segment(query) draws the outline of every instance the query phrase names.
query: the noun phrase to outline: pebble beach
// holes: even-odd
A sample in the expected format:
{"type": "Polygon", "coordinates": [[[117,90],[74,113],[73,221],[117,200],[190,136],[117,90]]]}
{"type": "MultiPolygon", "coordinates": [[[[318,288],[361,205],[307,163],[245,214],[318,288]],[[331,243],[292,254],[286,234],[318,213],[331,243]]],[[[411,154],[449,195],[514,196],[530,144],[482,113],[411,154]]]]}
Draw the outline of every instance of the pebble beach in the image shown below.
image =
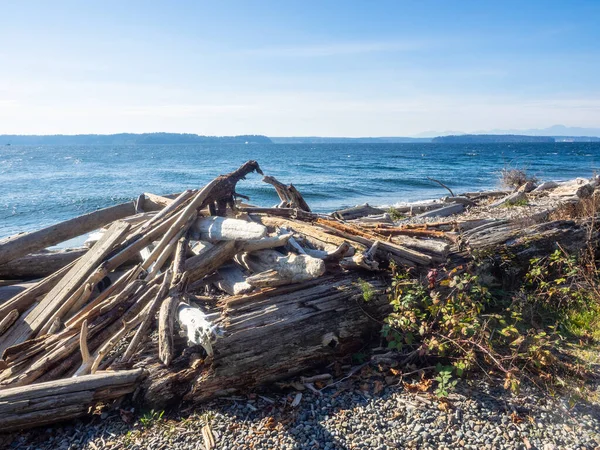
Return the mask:
{"type": "Polygon", "coordinates": [[[287,390],[277,392],[269,390],[219,400],[194,409],[173,410],[164,414],[134,411],[127,407],[56,427],[31,431],[16,435],[2,436],[1,448],[30,450],[121,449],[147,449],[208,450],[202,431],[209,424],[215,448],[226,450],[263,449],[398,449],[402,448],[437,449],[593,449],[600,448],[600,415],[597,405],[583,401],[573,404],[565,397],[551,397],[527,386],[516,396],[503,389],[500,381],[461,381],[446,403],[426,393],[413,393],[399,382],[383,387],[379,379],[366,379],[358,376],[320,392],[287,390]]]}

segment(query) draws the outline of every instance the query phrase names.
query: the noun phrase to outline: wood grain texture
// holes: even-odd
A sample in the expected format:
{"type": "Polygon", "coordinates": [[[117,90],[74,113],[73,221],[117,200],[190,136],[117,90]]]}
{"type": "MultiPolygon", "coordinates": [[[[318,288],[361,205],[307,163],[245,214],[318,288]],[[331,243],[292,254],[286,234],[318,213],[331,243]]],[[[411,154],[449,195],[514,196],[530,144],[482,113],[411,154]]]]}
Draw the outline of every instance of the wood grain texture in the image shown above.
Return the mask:
{"type": "Polygon", "coordinates": [[[63,302],[75,292],[92,272],[123,237],[129,227],[129,224],[116,221],[88,253],[83,256],[62,278],[58,283],[29,314],[20,317],[10,330],[0,339],[0,355],[8,347],[23,342],[34,335],[62,308],[66,314],[69,308],[63,302]]]}

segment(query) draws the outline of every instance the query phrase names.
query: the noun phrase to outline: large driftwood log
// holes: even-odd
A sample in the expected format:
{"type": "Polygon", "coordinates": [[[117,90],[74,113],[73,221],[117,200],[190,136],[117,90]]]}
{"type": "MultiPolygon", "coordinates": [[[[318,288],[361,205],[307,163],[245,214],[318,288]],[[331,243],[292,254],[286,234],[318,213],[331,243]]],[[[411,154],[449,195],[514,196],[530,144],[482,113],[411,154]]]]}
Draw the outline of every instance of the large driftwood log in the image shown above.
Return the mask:
{"type": "Polygon", "coordinates": [[[591,224],[579,224],[573,221],[561,220],[528,226],[515,222],[502,222],[494,226],[482,227],[478,230],[474,230],[466,239],[464,243],[469,250],[480,255],[497,255],[500,247],[505,246],[513,257],[526,262],[536,256],[550,254],[560,247],[569,252],[575,253],[588,245],[589,239],[593,242],[597,241],[598,231],[590,228],[591,224]]]}
{"type": "Polygon", "coordinates": [[[201,217],[196,220],[192,226],[192,231],[198,234],[197,238],[201,240],[215,241],[232,240],[242,240],[261,239],[267,235],[267,231],[266,227],[260,224],[237,219],[218,217],[201,217]]]}
{"type": "Polygon", "coordinates": [[[0,265],[0,279],[23,279],[42,278],[52,274],[85,254],[89,248],[72,248],[74,249],[50,250],[46,250],[25,256],[0,265]]]}
{"type": "Polygon", "coordinates": [[[129,202],[92,212],[37,231],[23,234],[19,234],[0,241],[0,264],[2,264],[57,244],[100,228],[112,222],[125,217],[136,214],[134,202],[129,202]]]}
{"type": "MultiPolygon", "coordinates": [[[[221,395],[229,395],[239,390],[285,378],[330,360],[337,355],[346,355],[360,348],[371,333],[376,332],[380,329],[379,319],[385,315],[389,306],[384,295],[377,295],[369,302],[364,301],[361,288],[357,282],[358,276],[350,274],[338,279],[323,278],[300,284],[282,287],[245,296],[226,299],[223,304],[225,319],[223,323],[225,336],[214,343],[214,360],[192,362],[186,357],[181,357],[173,361],[172,367],[166,368],[155,359],[148,362],[150,375],[145,384],[145,400],[150,406],[161,407],[177,401],[184,394],[188,400],[202,401],[221,395]]],[[[383,292],[385,282],[370,280],[375,292],[383,292]]]]}
{"type": "Polygon", "coordinates": [[[461,213],[465,208],[464,204],[459,203],[455,203],[447,206],[440,205],[440,208],[425,212],[420,214],[415,217],[417,218],[424,218],[441,217],[445,217],[461,213]]]}
{"type": "Polygon", "coordinates": [[[532,192],[535,194],[550,190],[555,188],[559,186],[558,182],[552,181],[546,181],[537,186],[532,192]]]}
{"type": "Polygon", "coordinates": [[[349,221],[351,223],[357,223],[361,225],[366,224],[393,224],[394,222],[391,217],[387,212],[379,215],[375,215],[367,216],[363,217],[349,221]]]}
{"type": "Polygon", "coordinates": [[[100,402],[107,402],[133,392],[142,378],[145,371],[141,369],[98,374],[41,383],[30,386],[11,388],[0,391],[0,432],[5,432],[25,429],[54,423],[86,415],[91,407],[100,402]]]}
{"type": "Polygon", "coordinates": [[[246,279],[247,283],[256,287],[269,287],[302,282],[322,276],[325,271],[325,264],[323,260],[306,255],[297,255],[293,254],[285,255],[273,250],[262,250],[248,254],[243,254],[236,258],[244,266],[250,271],[256,274],[246,279]]]}
{"type": "Polygon", "coordinates": [[[476,260],[478,270],[487,277],[492,276],[501,284],[504,290],[511,291],[518,287],[518,283],[529,269],[532,258],[547,257],[557,250],[564,251],[571,255],[578,255],[580,251],[586,250],[590,244],[596,248],[598,244],[598,230],[589,222],[577,223],[573,221],[560,220],[545,223],[529,225],[517,222],[499,221],[493,224],[488,224],[470,232],[456,249],[449,255],[454,265],[476,260]]]}

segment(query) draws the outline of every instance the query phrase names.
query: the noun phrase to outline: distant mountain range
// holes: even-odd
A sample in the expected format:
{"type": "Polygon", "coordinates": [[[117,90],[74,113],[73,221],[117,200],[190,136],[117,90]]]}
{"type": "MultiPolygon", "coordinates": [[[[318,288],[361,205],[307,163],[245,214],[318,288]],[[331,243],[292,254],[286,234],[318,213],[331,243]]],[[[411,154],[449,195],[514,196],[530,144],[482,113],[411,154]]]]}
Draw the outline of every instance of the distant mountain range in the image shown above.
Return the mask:
{"type": "Polygon", "coordinates": [[[432,138],[441,136],[458,135],[470,134],[481,135],[516,135],[539,136],[568,137],[600,137],[600,128],[569,127],[562,125],[554,125],[550,127],[541,129],[511,129],[505,130],[499,129],[485,130],[481,130],[469,133],[458,131],[428,131],[417,134],[415,137],[426,138],[432,138]]]}
{"type": "Polygon", "coordinates": [[[442,136],[431,139],[433,143],[454,143],[458,144],[481,143],[552,143],[556,142],[555,137],[539,136],[515,135],[489,135],[484,134],[480,135],[460,135],[442,136]]]}
{"type": "Polygon", "coordinates": [[[260,135],[218,136],[205,136],[194,134],[170,133],[144,133],[140,134],[128,133],[121,133],[119,134],[102,135],[94,134],[70,135],[0,135],[0,144],[9,145],[129,145],[152,144],[196,144],[219,143],[272,143],[268,137],[260,135]]]}

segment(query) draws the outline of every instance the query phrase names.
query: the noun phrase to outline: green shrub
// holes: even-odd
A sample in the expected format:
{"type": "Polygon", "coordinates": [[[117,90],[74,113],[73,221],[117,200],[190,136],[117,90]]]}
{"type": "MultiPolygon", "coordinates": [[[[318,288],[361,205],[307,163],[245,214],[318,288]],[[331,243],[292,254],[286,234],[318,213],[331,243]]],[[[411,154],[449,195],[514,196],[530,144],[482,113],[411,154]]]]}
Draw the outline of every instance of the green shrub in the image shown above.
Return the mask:
{"type": "Polygon", "coordinates": [[[547,257],[532,259],[526,272],[513,292],[491,292],[469,268],[459,268],[444,274],[437,280],[437,272],[426,282],[411,277],[392,266],[392,279],[389,298],[392,309],[382,329],[382,335],[390,348],[405,352],[407,356],[438,361],[438,396],[444,397],[454,385],[451,381],[452,371],[458,376],[475,369],[498,372],[505,376],[505,387],[517,391],[522,377],[538,377],[545,381],[552,379],[560,373],[573,373],[573,365],[558,357],[567,339],[573,338],[590,340],[600,337],[600,297],[596,273],[574,257],[559,250],[547,257]]]}

